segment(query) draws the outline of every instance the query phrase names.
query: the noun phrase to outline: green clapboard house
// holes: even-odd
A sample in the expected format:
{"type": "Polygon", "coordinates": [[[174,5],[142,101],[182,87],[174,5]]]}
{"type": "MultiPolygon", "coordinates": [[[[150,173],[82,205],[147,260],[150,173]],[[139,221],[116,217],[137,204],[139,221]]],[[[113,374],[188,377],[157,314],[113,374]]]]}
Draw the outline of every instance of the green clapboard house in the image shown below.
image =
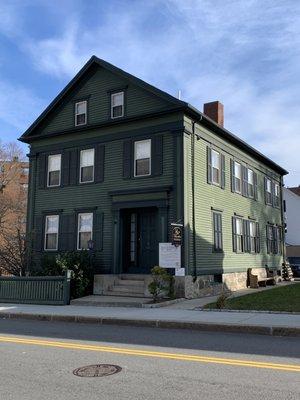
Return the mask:
{"type": "Polygon", "coordinates": [[[28,234],[31,265],[38,269],[45,254],[81,250],[89,247],[96,260],[94,286],[94,293],[147,294],[147,282],[152,267],[159,264],[159,243],[171,242],[171,223],[183,223],[183,239],[181,249],[181,266],[184,270],[184,276],[176,276],[176,292],[189,298],[209,293],[220,281],[233,290],[246,286],[248,267],[266,267],[276,270],[281,268],[284,256],[282,197],[283,176],[286,171],[223,127],[223,106],[219,101],[205,104],[203,113],[188,104],[160,90],[108,63],[93,56],[23,135],[20,140],[30,145],[30,172],[28,214],[28,234]]]}

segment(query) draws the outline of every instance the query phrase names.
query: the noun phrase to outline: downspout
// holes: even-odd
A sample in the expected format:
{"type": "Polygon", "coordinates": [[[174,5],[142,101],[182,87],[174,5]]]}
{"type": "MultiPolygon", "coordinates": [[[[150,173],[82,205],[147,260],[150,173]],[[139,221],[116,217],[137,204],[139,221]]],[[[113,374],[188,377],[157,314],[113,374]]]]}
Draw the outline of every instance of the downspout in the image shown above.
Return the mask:
{"type": "MultiPolygon", "coordinates": [[[[197,277],[197,257],[196,240],[196,236],[195,207],[195,135],[196,137],[195,130],[195,126],[196,122],[192,120],[192,130],[191,151],[191,158],[192,190],[192,219],[193,241],[193,278],[194,282],[196,281],[197,277]]],[[[199,119],[200,122],[202,119],[202,115],[199,119]]]]}

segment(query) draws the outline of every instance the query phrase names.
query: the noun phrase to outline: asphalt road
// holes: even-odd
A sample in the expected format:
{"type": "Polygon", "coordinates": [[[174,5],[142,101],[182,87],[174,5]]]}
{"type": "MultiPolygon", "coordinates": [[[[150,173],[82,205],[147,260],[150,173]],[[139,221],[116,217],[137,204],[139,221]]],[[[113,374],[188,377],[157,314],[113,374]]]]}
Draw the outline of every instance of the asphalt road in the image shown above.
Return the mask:
{"type": "Polygon", "coordinates": [[[0,400],[31,400],[108,399],[117,400],[188,399],[219,399],[226,400],[245,399],[300,400],[300,339],[254,335],[191,332],[184,330],[173,330],[65,323],[0,319],[0,400]],[[123,370],[113,376],[85,378],[73,375],[73,370],[82,366],[101,363],[119,365],[123,370]]]}

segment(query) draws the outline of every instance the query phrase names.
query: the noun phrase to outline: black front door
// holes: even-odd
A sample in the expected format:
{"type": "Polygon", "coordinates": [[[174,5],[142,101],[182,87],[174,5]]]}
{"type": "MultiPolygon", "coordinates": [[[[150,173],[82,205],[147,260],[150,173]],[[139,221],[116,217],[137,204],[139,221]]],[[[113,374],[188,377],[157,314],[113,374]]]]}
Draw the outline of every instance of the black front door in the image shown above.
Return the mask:
{"type": "Polygon", "coordinates": [[[158,232],[157,227],[157,208],[142,208],[140,209],[125,210],[123,214],[123,256],[124,272],[131,273],[135,273],[148,274],[153,266],[157,265],[158,259],[158,243],[157,236],[158,232]]]}

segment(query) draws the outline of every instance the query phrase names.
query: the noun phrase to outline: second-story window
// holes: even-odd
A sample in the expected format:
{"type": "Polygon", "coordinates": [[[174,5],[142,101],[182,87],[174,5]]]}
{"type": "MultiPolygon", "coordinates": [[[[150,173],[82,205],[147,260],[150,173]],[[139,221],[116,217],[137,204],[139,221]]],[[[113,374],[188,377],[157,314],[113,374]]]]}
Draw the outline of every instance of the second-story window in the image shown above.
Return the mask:
{"type": "Polygon", "coordinates": [[[275,207],[280,208],[280,186],[277,184],[275,184],[274,202],[275,207]]]}
{"type": "Polygon", "coordinates": [[[247,169],[247,175],[248,193],[248,197],[253,198],[254,196],[254,174],[253,170],[249,169],[247,169]]]}
{"type": "Polygon", "coordinates": [[[220,184],[220,153],[214,150],[212,150],[212,183],[218,185],[220,184]]]}
{"type": "Polygon", "coordinates": [[[151,175],[151,139],[147,139],[149,140],[144,140],[135,142],[134,145],[134,176],[138,177],[139,176],[147,176],[151,175]]]}
{"type": "Polygon", "coordinates": [[[75,126],[79,126],[84,125],[87,123],[87,101],[81,101],[76,103],[75,104],[75,126]]]}
{"type": "Polygon", "coordinates": [[[89,149],[85,150],[80,151],[80,183],[84,183],[93,182],[94,180],[94,149],[89,149]]]}
{"type": "Polygon", "coordinates": [[[47,250],[54,250],[54,251],[58,249],[58,242],[59,222],[59,216],[57,215],[49,215],[51,216],[46,216],[45,223],[45,236],[44,249],[47,250]]]}
{"type": "Polygon", "coordinates": [[[88,249],[89,247],[88,245],[90,240],[92,240],[93,224],[93,213],[82,213],[78,214],[78,230],[77,249],[79,250],[88,249]]]}
{"type": "Polygon", "coordinates": [[[47,186],[50,187],[60,186],[61,174],[61,154],[55,154],[57,155],[52,155],[48,156],[48,171],[47,182],[47,186]]]}
{"type": "Polygon", "coordinates": [[[242,188],[242,171],[241,164],[236,162],[234,162],[234,188],[235,192],[241,194],[242,188]]]}
{"type": "Polygon", "coordinates": [[[124,92],[120,92],[116,93],[112,93],[111,96],[111,118],[116,118],[125,116],[124,115],[124,92]]]}
{"type": "Polygon", "coordinates": [[[265,194],[266,198],[266,204],[271,205],[272,205],[272,181],[268,178],[266,178],[265,188],[266,192],[265,194]]]}

